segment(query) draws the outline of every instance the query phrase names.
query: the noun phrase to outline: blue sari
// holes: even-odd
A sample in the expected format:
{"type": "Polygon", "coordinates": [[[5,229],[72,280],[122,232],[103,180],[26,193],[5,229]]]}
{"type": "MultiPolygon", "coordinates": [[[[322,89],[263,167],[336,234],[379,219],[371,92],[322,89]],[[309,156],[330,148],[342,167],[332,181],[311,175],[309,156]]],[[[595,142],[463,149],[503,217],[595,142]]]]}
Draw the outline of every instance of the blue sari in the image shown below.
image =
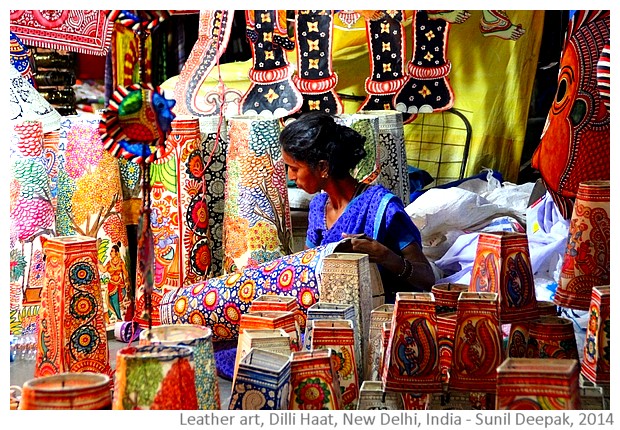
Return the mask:
{"type": "MultiPolygon", "coordinates": [[[[420,233],[405,211],[401,200],[382,185],[373,185],[351,200],[340,217],[331,227],[327,229],[325,211],[328,195],[324,192],[314,197],[310,204],[306,244],[308,248],[340,241],[343,233],[352,234],[362,233],[382,243],[398,255],[402,256],[402,249],[414,242],[422,247],[420,233]]],[[[386,295],[386,303],[393,303],[396,291],[408,291],[411,287],[405,282],[378,265],[386,295]]]]}

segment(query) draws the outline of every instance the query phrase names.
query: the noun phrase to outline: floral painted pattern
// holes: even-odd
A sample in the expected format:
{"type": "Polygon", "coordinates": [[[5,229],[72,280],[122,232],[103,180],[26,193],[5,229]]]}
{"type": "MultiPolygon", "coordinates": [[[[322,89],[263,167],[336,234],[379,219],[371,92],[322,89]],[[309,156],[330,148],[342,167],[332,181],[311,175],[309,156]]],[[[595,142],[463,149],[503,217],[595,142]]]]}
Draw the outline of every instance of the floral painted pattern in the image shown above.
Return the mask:
{"type": "Polygon", "coordinates": [[[319,300],[319,292],[320,276],[323,259],[332,252],[338,243],[333,243],[282,257],[262,264],[256,267],[249,267],[240,272],[224,275],[166,293],[161,300],[159,311],[162,324],[179,324],[197,321],[212,328],[214,341],[233,339],[237,337],[241,314],[248,312],[252,301],[261,295],[272,294],[295,297],[304,316],[309,307],[319,300]]]}
{"type": "Polygon", "coordinates": [[[278,140],[280,130],[278,121],[246,116],[234,116],[229,119],[228,134],[230,138],[227,161],[227,170],[228,176],[225,189],[224,228],[224,270],[229,273],[245,267],[255,267],[261,264],[292,252],[292,237],[285,169],[278,140]]]}

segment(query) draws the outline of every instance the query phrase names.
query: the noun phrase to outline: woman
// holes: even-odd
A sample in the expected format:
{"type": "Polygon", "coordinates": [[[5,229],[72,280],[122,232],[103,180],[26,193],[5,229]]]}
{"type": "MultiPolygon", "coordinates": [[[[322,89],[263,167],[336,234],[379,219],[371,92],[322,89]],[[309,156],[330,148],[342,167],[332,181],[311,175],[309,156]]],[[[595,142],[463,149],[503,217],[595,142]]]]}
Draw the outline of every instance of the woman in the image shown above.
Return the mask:
{"type": "Polygon", "coordinates": [[[287,166],[289,179],[295,182],[298,187],[311,194],[324,191],[314,197],[310,204],[309,221],[306,242],[307,249],[348,238],[339,251],[348,252],[358,252],[368,254],[370,261],[378,264],[386,295],[385,303],[393,303],[397,291],[430,291],[435,279],[431,266],[422,251],[420,233],[406,213],[401,200],[381,185],[367,185],[356,180],[350,172],[366,154],[364,147],[365,138],[351,128],[338,124],[331,115],[321,112],[312,112],[303,115],[285,127],[279,137],[284,162],[287,166]]]}
{"type": "Polygon", "coordinates": [[[109,274],[108,293],[109,303],[108,307],[109,311],[114,317],[111,321],[122,321],[123,317],[121,309],[121,305],[125,308],[128,304],[128,300],[126,297],[126,293],[129,286],[129,281],[128,272],[126,268],[125,263],[120,256],[120,249],[121,243],[119,242],[112,246],[110,253],[110,259],[104,267],[105,271],[109,274]]]}

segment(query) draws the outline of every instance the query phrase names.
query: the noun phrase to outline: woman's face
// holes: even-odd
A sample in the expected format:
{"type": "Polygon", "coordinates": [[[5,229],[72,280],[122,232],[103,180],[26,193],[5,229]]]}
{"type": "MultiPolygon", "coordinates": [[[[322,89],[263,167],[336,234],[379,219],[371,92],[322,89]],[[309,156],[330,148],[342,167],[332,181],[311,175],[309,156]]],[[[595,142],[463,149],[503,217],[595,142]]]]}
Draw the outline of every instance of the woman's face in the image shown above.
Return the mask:
{"type": "Polygon", "coordinates": [[[294,181],[297,187],[310,194],[313,194],[323,189],[322,185],[325,181],[325,179],[321,177],[321,171],[317,168],[311,168],[306,162],[298,161],[288,154],[286,151],[282,150],[283,161],[287,167],[288,179],[294,181]]]}

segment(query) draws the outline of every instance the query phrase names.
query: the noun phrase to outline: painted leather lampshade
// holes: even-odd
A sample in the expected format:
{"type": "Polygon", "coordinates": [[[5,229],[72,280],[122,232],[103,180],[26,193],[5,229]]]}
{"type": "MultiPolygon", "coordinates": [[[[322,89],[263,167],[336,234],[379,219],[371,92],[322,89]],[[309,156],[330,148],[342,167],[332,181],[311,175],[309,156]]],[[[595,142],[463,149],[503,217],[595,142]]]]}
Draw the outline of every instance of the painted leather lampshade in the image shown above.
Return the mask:
{"type": "Polygon", "coordinates": [[[190,323],[212,327],[214,341],[236,339],[239,332],[241,315],[248,313],[252,303],[258,297],[267,293],[295,297],[302,312],[307,312],[308,308],[319,300],[319,286],[321,269],[325,256],[330,255],[337,244],[336,242],[291,254],[256,267],[248,267],[242,271],[214,278],[189,286],[170,291],[163,296],[159,307],[161,322],[167,324],[190,323]]]}
{"type": "Polygon", "coordinates": [[[22,388],[22,396],[18,409],[27,410],[51,409],[78,410],[108,410],[112,408],[112,395],[110,377],[104,374],[87,372],[82,373],[69,372],[60,374],[40,377],[26,381],[22,388]]]}
{"type": "Polygon", "coordinates": [[[383,370],[381,377],[386,390],[405,392],[424,393],[441,392],[441,373],[439,367],[439,349],[437,341],[437,321],[434,296],[430,293],[419,293],[397,292],[388,345],[386,351],[383,370]]]}
{"type": "MultiPolygon", "coordinates": [[[[308,308],[307,317],[307,324],[304,336],[303,345],[303,349],[307,350],[311,350],[312,336],[312,332],[311,328],[313,320],[350,320],[353,324],[354,334],[356,341],[356,345],[359,345],[358,340],[360,335],[354,306],[350,304],[340,303],[330,303],[323,301],[319,301],[308,308]]],[[[359,365],[362,356],[361,352],[356,349],[356,360],[359,365]]]]}
{"type": "Polygon", "coordinates": [[[278,138],[280,131],[280,127],[277,119],[248,115],[235,115],[228,118],[228,128],[229,144],[226,160],[227,178],[225,186],[225,203],[223,224],[224,266],[225,274],[264,263],[292,253],[292,228],[286,183],[285,167],[278,138]]]}
{"type": "Polygon", "coordinates": [[[469,287],[469,292],[490,292],[498,294],[499,318],[502,324],[538,318],[538,313],[527,237],[526,233],[500,232],[481,233],[479,237],[469,287]]]}
{"type": "Polygon", "coordinates": [[[384,391],[382,381],[363,381],[361,385],[357,410],[402,410],[404,409],[402,393],[391,391],[384,391]]]}
{"type": "Polygon", "coordinates": [[[581,405],[579,385],[579,362],[573,359],[553,360],[538,358],[507,358],[497,369],[497,381],[496,410],[568,410],[581,409],[581,405]]]}
{"type": "Polygon", "coordinates": [[[258,312],[251,312],[241,315],[239,326],[240,333],[249,328],[258,329],[276,329],[281,328],[290,336],[291,348],[294,352],[300,350],[300,333],[298,325],[293,312],[285,311],[260,311],[258,312]]]}
{"type": "Polygon", "coordinates": [[[97,239],[80,236],[60,236],[46,239],[43,245],[46,261],[38,334],[38,344],[34,376],[38,377],[69,372],[91,372],[111,375],[107,335],[103,312],[103,302],[98,268],[97,239]]]}
{"type": "Polygon", "coordinates": [[[371,269],[367,254],[345,253],[333,253],[325,257],[321,274],[321,281],[319,287],[319,295],[322,302],[354,305],[356,316],[353,320],[356,334],[356,342],[358,346],[356,350],[361,351],[362,358],[357,362],[361,372],[367,359],[366,355],[368,339],[363,333],[368,333],[370,313],[373,308],[372,301],[372,292],[371,269]]]}
{"type": "MultiPolygon", "coordinates": [[[[537,320],[527,320],[525,321],[519,321],[511,323],[509,335],[507,340],[506,355],[507,357],[516,358],[523,358],[527,357],[527,351],[529,339],[529,332],[531,325],[537,320]]],[[[554,302],[546,301],[538,301],[537,304],[540,317],[549,316],[558,316],[557,311],[558,309],[554,302]]]]}
{"type": "Polygon", "coordinates": [[[596,384],[603,385],[609,385],[610,381],[610,286],[594,286],[592,292],[592,296],[588,326],[586,332],[583,359],[581,363],[581,372],[587,379],[596,384]]]}
{"type": "Polygon", "coordinates": [[[234,410],[288,410],[291,370],[291,360],[287,356],[253,347],[240,361],[236,377],[233,383],[229,409],[234,410]]]}
{"type": "Polygon", "coordinates": [[[408,178],[407,161],[404,138],[403,113],[393,110],[363,110],[356,112],[359,116],[364,114],[378,117],[379,133],[378,148],[380,172],[376,182],[383,185],[401,199],[405,206],[409,204],[410,198],[410,184],[408,178]]]}
{"type": "Polygon", "coordinates": [[[313,351],[299,351],[291,353],[291,382],[289,402],[289,410],[342,410],[342,398],[337,371],[336,358],[332,349],[321,349],[313,351]]]}
{"type": "Polygon", "coordinates": [[[457,312],[446,312],[437,315],[437,322],[439,354],[440,355],[439,364],[442,377],[442,381],[444,384],[448,382],[450,371],[452,364],[452,357],[454,350],[455,335],[457,316],[457,312]]]}
{"type": "Polygon", "coordinates": [[[192,348],[195,364],[195,382],[198,405],[198,409],[205,410],[220,410],[219,385],[216,370],[211,328],[202,326],[189,324],[177,324],[175,325],[161,325],[147,329],[141,332],[139,341],[140,345],[188,346],[192,348]]]}
{"type": "Polygon", "coordinates": [[[554,298],[556,304],[563,307],[580,310],[589,310],[593,286],[609,285],[610,277],[610,181],[587,181],[579,184],[572,213],[563,264],[554,298]]]}
{"type": "Polygon", "coordinates": [[[195,379],[195,366],[193,349],[186,346],[143,345],[138,347],[132,346],[125,347],[117,351],[115,380],[112,409],[119,410],[135,410],[139,409],[162,410],[198,410],[195,379]]]}
{"type": "Polygon", "coordinates": [[[465,292],[460,295],[457,313],[454,346],[449,382],[449,390],[462,391],[495,393],[497,376],[496,369],[504,360],[504,353],[502,337],[498,315],[498,294],[490,292],[483,293],[465,292]]]}
{"type": "Polygon", "coordinates": [[[263,294],[253,300],[249,308],[249,312],[272,311],[286,311],[293,312],[299,326],[301,332],[305,331],[306,326],[306,317],[300,309],[297,301],[294,297],[271,294],[263,294]]]}
{"type": "Polygon", "coordinates": [[[394,304],[384,304],[374,308],[371,312],[369,334],[367,360],[365,364],[365,375],[364,377],[366,381],[381,381],[381,371],[380,373],[383,345],[383,338],[382,334],[383,328],[383,323],[387,322],[391,322],[394,309],[394,304]]]}
{"type": "Polygon", "coordinates": [[[527,353],[527,358],[579,359],[573,322],[569,319],[556,316],[545,316],[531,322],[529,329],[529,335],[527,353]]]}
{"type": "MultiPolygon", "coordinates": [[[[194,284],[207,279],[215,269],[212,264],[211,220],[208,205],[210,198],[209,187],[204,186],[206,167],[207,142],[202,141],[198,117],[183,115],[174,118],[171,123],[171,130],[165,141],[165,150],[161,157],[149,164],[151,183],[151,228],[156,239],[154,243],[154,268],[153,291],[151,295],[152,306],[155,311],[152,315],[152,326],[161,324],[158,309],[162,296],[173,289],[194,284]]],[[[136,311],[140,324],[144,327],[148,327],[148,322],[140,317],[145,309],[145,298],[142,290],[138,288],[136,311]]],[[[142,285],[142,273],[138,272],[137,285],[142,285]]]]}
{"type": "Polygon", "coordinates": [[[236,376],[238,371],[239,364],[245,355],[253,348],[280,354],[288,357],[292,351],[289,334],[281,328],[273,329],[254,329],[246,328],[240,334],[238,340],[235,361],[235,368],[233,374],[233,384],[236,380],[236,376]]]}
{"type": "Polygon", "coordinates": [[[439,284],[432,285],[431,291],[434,295],[437,308],[437,314],[449,312],[455,312],[457,309],[458,299],[461,292],[465,292],[469,290],[469,285],[454,283],[443,283],[439,284]]]}
{"type": "Polygon", "coordinates": [[[383,374],[383,370],[385,366],[388,345],[389,343],[391,331],[391,327],[392,321],[387,321],[382,324],[381,339],[381,348],[379,362],[379,377],[381,378],[383,374]]]}
{"type": "Polygon", "coordinates": [[[359,392],[359,382],[361,377],[358,373],[358,368],[355,351],[355,341],[353,325],[351,320],[322,320],[311,320],[311,327],[312,336],[311,345],[311,350],[315,350],[331,348],[336,359],[336,368],[342,393],[342,405],[343,409],[355,409],[358,400],[359,392]]]}

